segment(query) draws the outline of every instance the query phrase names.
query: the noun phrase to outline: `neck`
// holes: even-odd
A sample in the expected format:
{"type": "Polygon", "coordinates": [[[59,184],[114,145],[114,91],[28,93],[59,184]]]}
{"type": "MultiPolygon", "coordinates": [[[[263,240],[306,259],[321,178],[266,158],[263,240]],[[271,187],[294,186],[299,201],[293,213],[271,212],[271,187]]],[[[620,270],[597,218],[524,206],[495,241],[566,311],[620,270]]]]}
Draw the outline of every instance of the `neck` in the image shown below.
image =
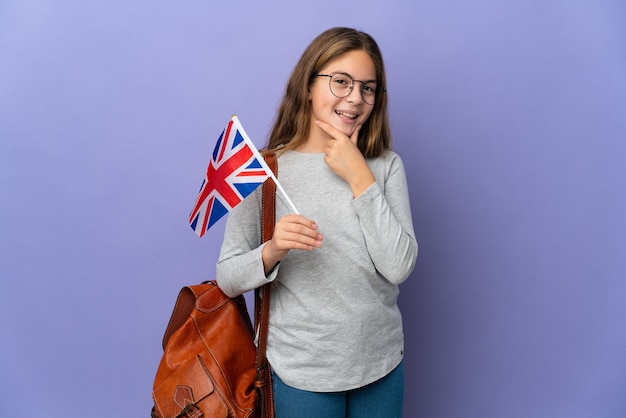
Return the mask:
{"type": "Polygon", "coordinates": [[[323,131],[320,127],[313,123],[310,128],[308,137],[305,142],[296,148],[296,151],[300,152],[309,153],[324,153],[329,137],[327,133],[323,131]]]}

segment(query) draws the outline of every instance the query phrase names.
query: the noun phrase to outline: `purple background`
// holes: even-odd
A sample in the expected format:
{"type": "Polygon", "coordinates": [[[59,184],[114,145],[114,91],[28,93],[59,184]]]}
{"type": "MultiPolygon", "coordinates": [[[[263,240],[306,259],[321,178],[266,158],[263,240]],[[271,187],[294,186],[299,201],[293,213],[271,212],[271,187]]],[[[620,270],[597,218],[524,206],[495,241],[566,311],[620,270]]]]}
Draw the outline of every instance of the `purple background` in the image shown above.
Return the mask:
{"type": "Polygon", "coordinates": [[[386,58],[394,147],[405,159],[420,253],[415,271],[400,289],[406,336],[406,416],[435,418],[626,417],[626,24],[626,4],[622,1],[355,1],[277,2],[150,1],[4,0],[0,5],[0,417],[149,416],[152,383],[161,353],[161,339],[180,286],[212,278],[225,220],[199,240],[186,223],[214,143],[233,112],[259,147],[263,145],[286,79],[304,47],[321,31],[335,25],[356,26],[376,37],[386,58]]]}

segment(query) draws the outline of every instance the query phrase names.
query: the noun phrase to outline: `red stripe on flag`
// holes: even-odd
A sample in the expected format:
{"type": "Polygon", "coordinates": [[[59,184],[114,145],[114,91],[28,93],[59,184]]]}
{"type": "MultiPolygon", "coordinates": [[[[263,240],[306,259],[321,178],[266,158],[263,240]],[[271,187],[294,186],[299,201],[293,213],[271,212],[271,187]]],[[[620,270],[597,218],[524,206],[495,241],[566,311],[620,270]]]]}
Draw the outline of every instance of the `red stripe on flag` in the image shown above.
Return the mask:
{"type": "Polygon", "coordinates": [[[232,188],[231,185],[226,182],[226,178],[230,176],[233,172],[245,164],[253,155],[249,147],[246,145],[235,154],[229,158],[225,163],[218,168],[214,174],[218,175],[219,180],[214,183],[214,188],[232,208],[239,203],[241,199],[232,188]]]}
{"type": "MultiPolygon", "coordinates": [[[[211,160],[207,169],[206,178],[204,186],[200,192],[190,216],[190,223],[200,210],[204,202],[214,190],[221,195],[231,208],[237,205],[241,200],[237,194],[226,180],[233,172],[245,164],[253,155],[252,151],[246,143],[240,150],[225,160],[223,164],[216,168],[211,160]]],[[[264,170],[260,175],[265,175],[264,170]]]]}
{"type": "Polygon", "coordinates": [[[267,175],[266,171],[264,170],[260,170],[258,171],[246,171],[239,174],[237,175],[241,177],[250,176],[263,176],[267,175]]]}
{"type": "Polygon", "coordinates": [[[201,231],[202,235],[207,230],[207,226],[208,224],[212,206],[213,204],[214,197],[215,196],[211,197],[207,205],[207,210],[205,211],[204,218],[201,231]]]}
{"type": "Polygon", "coordinates": [[[216,161],[217,162],[221,162],[222,159],[226,150],[227,146],[230,142],[229,140],[230,136],[230,133],[233,123],[232,119],[228,124],[225,132],[220,151],[220,154],[216,161]]]}

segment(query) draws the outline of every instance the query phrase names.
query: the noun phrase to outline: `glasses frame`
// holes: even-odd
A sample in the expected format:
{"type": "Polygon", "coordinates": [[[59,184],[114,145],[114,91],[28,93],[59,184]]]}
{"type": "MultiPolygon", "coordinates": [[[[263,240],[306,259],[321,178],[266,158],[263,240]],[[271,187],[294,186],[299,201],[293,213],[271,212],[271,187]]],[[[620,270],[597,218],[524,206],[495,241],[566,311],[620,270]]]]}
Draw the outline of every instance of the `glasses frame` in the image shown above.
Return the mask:
{"type": "Polygon", "coordinates": [[[376,94],[380,92],[381,93],[385,93],[386,89],[381,88],[377,85],[374,91],[374,99],[372,103],[368,102],[363,93],[363,86],[367,86],[367,82],[361,80],[357,80],[353,78],[350,74],[344,72],[338,71],[340,72],[334,72],[330,74],[323,74],[321,73],[315,74],[315,77],[329,77],[329,88],[331,92],[335,97],[340,98],[344,98],[349,96],[352,92],[354,86],[356,82],[360,82],[362,87],[359,90],[363,102],[369,105],[374,105],[376,100],[376,94]],[[343,96],[339,96],[333,91],[332,86],[332,78],[337,74],[343,75],[349,78],[353,82],[350,86],[347,94],[343,96]]]}

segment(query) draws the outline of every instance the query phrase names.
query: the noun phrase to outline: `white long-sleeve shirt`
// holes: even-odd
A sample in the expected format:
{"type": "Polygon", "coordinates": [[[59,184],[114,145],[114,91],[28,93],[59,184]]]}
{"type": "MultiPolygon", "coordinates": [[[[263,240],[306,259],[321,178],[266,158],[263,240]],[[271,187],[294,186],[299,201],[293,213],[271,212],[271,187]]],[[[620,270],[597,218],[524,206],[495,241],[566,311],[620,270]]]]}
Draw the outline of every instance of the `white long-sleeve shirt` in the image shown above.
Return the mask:
{"type": "MultiPolygon", "coordinates": [[[[270,282],[272,286],[267,352],[268,359],[273,369],[286,384],[303,390],[323,392],[343,391],[364,386],[386,375],[398,365],[403,357],[404,343],[401,315],[397,305],[398,285],[406,279],[414,268],[418,250],[413,227],[405,171],[400,157],[392,151],[385,152],[383,156],[366,160],[377,181],[355,200],[348,184],[331,170],[324,161],[324,155],[287,151],[278,158],[278,179],[299,212],[317,223],[319,232],[324,236],[322,247],[309,251],[291,250],[269,276],[265,276],[261,254],[261,187],[229,213],[217,271],[217,283],[227,295],[236,296],[270,282]]],[[[277,220],[292,212],[278,192],[275,206],[277,220]]]]}

